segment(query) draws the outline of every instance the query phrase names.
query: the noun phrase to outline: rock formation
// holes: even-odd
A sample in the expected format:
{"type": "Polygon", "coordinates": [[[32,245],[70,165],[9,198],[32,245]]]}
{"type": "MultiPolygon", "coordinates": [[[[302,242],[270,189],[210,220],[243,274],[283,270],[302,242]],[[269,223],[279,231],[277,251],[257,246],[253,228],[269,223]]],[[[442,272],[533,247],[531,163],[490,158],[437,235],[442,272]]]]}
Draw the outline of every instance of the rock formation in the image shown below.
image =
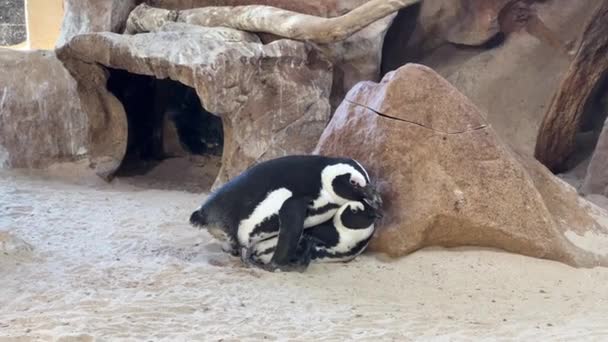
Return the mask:
{"type": "Polygon", "coordinates": [[[427,246],[476,246],[491,247],[535,257],[551,259],[578,266],[608,265],[608,253],[597,247],[608,242],[608,221],[599,222],[593,215],[606,217],[603,212],[579,199],[576,191],[556,178],[538,162],[515,152],[499,138],[482,114],[467,98],[432,70],[421,65],[409,64],[386,75],[381,83],[363,82],[351,90],[323,134],[314,153],[328,155],[350,155],[366,165],[377,180],[386,203],[386,214],[370,247],[374,251],[384,252],[392,256],[401,256],[427,246]]]}
{"type": "Polygon", "coordinates": [[[87,156],[88,150],[87,128],[90,123],[81,106],[78,95],[76,82],[58,59],[53,52],[43,51],[30,51],[24,52],[5,49],[0,49],[0,132],[0,167],[23,168],[37,168],[46,167],[56,162],[77,160],[87,156]]]}
{"type": "Polygon", "coordinates": [[[592,96],[608,72],[608,59],[606,52],[608,45],[608,1],[602,0],[594,9],[593,14],[585,24],[581,39],[581,43],[575,55],[574,59],[560,85],[556,94],[547,110],[540,127],[535,152],[535,157],[552,170],[557,172],[563,170],[563,165],[575,148],[575,139],[586,107],[592,96]]]}
{"type": "Polygon", "coordinates": [[[599,194],[604,196],[608,196],[608,121],[606,121],[596,146],[591,160],[588,166],[581,192],[585,194],[599,194]]]}
{"type": "MultiPolygon", "coordinates": [[[[382,48],[384,41],[384,37],[389,26],[393,20],[396,14],[390,14],[366,27],[344,40],[330,44],[324,44],[318,46],[331,61],[334,65],[332,94],[331,99],[332,110],[337,107],[348,90],[358,82],[364,80],[378,81],[380,77],[380,68],[382,57],[382,48]]],[[[147,2],[151,6],[173,10],[186,10],[203,7],[214,6],[230,6],[265,5],[314,16],[332,18],[342,15],[366,3],[368,0],[350,0],[306,1],[298,2],[282,0],[152,0],[147,2]]],[[[267,43],[282,38],[275,35],[264,33],[257,33],[263,42],[267,43]]],[[[402,3],[412,3],[415,1],[405,1],[402,3]]]]}
{"type": "Polygon", "coordinates": [[[289,154],[311,152],[330,117],[329,96],[331,84],[331,65],[311,47],[299,42],[282,40],[262,46],[257,36],[226,28],[207,28],[181,24],[169,24],[157,32],[129,36],[110,33],[95,33],[76,36],[57,53],[79,82],[83,102],[87,103],[87,112],[95,124],[90,127],[94,159],[101,160],[99,173],[111,174],[118,166],[123,157],[127,140],[126,132],[122,127],[126,118],[122,108],[107,105],[107,101],[114,101],[104,88],[107,76],[102,66],[125,70],[137,74],[153,76],[160,79],[169,78],[195,89],[205,109],[222,118],[224,130],[224,148],[220,173],[216,182],[216,186],[236,175],[255,162],[289,154]]]}
{"type": "Polygon", "coordinates": [[[324,17],[333,17],[344,13],[353,8],[353,6],[358,6],[368,0],[310,0],[304,1],[282,0],[150,0],[146,1],[150,6],[174,10],[183,10],[195,8],[214,6],[235,6],[262,5],[271,6],[299,13],[324,17]]]}
{"type": "Polygon", "coordinates": [[[512,4],[521,1],[505,0],[425,0],[419,6],[406,8],[400,11],[398,18],[392,23],[390,38],[385,48],[386,56],[384,60],[385,68],[388,67],[393,70],[406,62],[422,58],[436,48],[446,43],[451,43],[463,46],[481,46],[496,38],[502,30],[499,19],[504,10],[512,4]]]}
{"type": "Polygon", "coordinates": [[[383,58],[383,72],[391,71],[408,62],[414,62],[426,65],[434,69],[468,97],[486,114],[489,122],[500,136],[526,154],[533,156],[538,132],[543,116],[571,61],[572,56],[566,53],[576,42],[593,10],[587,3],[564,0],[554,0],[546,2],[514,1],[443,1],[433,0],[424,2],[417,11],[411,10],[400,13],[387,33],[383,58]],[[480,46],[470,41],[466,46],[449,43],[446,31],[457,26],[460,32],[472,31],[464,36],[483,37],[484,44],[480,46]],[[455,13],[468,13],[469,21],[455,13]],[[436,25],[445,29],[431,30],[436,25]]]}
{"type": "Polygon", "coordinates": [[[362,29],[402,8],[418,2],[420,0],[398,0],[394,1],[380,0],[371,0],[339,17],[329,18],[305,14],[265,5],[233,6],[217,6],[197,8],[178,11],[152,7],[144,3],[136,7],[129,16],[126,26],[126,32],[130,34],[155,31],[169,22],[183,23],[208,27],[226,27],[248,32],[272,34],[280,37],[320,44],[326,44],[338,42],[346,39],[362,29]]]}
{"type": "Polygon", "coordinates": [[[73,36],[80,34],[98,32],[123,32],[127,18],[132,9],[144,0],[107,0],[103,1],[95,0],[64,0],[64,17],[61,30],[61,34],[57,43],[57,48],[65,45],[73,36]]]}
{"type": "Polygon", "coordinates": [[[448,42],[462,45],[475,46],[482,45],[494,37],[501,31],[498,19],[500,13],[507,4],[514,1],[510,0],[432,0],[423,2],[421,7],[419,20],[422,31],[430,32],[448,42]]]}

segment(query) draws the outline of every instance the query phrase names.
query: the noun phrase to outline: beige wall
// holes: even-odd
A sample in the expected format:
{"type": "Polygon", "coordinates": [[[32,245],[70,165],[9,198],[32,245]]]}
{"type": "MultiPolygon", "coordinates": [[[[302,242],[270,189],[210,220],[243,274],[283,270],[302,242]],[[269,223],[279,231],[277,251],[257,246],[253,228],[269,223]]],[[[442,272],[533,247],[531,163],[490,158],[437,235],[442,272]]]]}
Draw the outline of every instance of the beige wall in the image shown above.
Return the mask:
{"type": "Polygon", "coordinates": [[[26,10],[29,48],[34,49],[54,49],[57,40],[59,36],[63,15],[63,0],[26,0],[26,10]]]}

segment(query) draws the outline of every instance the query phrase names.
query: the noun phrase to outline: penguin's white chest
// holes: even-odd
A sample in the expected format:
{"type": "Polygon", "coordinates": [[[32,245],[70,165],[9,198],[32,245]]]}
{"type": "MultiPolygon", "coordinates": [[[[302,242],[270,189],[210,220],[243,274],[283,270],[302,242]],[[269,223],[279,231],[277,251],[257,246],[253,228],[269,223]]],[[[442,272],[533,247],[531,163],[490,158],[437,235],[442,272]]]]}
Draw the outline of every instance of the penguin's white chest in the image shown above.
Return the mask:
{"type": "MultiPolygon", "coordinates": [[[[256,227],[268,218],[279,213],[280,209],[287,200],[292,197],[292,192],[285,188],[280,188],[272,191],[258,204],[250,215],[250,216],[240,222],[238,229],[238,239],[241,246],[249,246],[251,241],[252,234],[256,227]]],[[[265,236],[258,236],[255,240],[260,240],[266,238],[265,236]]]]}
{"type": "Polygon", "coordinates": [[[374,232],[374,226],[373,224],[367,228],[363,229],[350,229],[343,226],[341,227],[336,227],[340,237],[337,245],[327,250],[333,253],[348,253],[354,250],[355,246],[361,242],[369,238],[374,232]]]}
{"type": "MultiPolygon", "coordinates": [[[[327,221],[331,220],[339,209],[336,204],[336,207],[327,209],[322,211],[317,214],[311,215],[306,217],[304,224],[304,228],[309,228],[318,225],[327,221]]],[[[309,207],[310,212],[315,212],[326,206],[334,204],[334,199],[328,192],[323,189],[321,189],[318,197],[313,201],[309,207]]]]}

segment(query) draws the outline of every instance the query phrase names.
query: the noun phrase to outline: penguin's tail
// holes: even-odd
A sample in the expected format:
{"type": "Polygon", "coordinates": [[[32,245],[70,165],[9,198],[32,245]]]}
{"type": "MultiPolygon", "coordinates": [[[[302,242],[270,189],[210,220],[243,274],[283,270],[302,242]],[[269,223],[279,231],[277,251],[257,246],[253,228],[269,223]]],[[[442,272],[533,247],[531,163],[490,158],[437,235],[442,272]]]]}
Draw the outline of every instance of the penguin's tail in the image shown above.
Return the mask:
{"type": "Polygon", "coordinates": [[[208,224],[207,223],[207,219],[205,214],[201,207],[191,214],[189,221],[191,225],[202,228],[203,227],[208,224]]]}

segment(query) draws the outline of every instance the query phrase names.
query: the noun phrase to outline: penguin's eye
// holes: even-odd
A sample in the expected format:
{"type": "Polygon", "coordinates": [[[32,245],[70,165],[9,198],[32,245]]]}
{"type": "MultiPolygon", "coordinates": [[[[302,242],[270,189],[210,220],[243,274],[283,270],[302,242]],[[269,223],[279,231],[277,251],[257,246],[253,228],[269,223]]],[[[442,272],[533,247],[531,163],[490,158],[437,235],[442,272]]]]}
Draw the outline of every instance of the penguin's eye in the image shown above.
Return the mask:
{"type": "Polygon", "coordinates": [[[356,186],[360,186],[360,184],[355,180],[351,179],[350,181],[351,185],[356,186]]]}

